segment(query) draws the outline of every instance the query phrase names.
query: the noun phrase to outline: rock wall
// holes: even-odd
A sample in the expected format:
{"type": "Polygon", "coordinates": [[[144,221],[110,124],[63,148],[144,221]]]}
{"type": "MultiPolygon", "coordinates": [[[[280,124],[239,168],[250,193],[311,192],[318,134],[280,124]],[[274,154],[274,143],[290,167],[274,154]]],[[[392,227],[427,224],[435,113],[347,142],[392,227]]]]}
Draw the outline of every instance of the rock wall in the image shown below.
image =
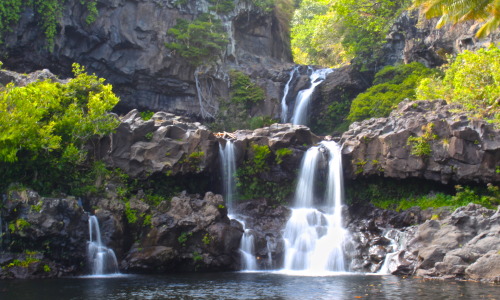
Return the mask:
{"type": "Polygon", "coordinates": [[[439,29],[435,28],[439,18],[428,19],[421,15],[417,10],[403,12],[393,25],[390,32],[387,37],[386,54],[382,65],[400,63],[420,62],[429,67],[434,67],[439,66],[446,62],[446,55],[453,55],[461,52],[465,50],[475,50],[489,46],[491,42],[498,41],[500,37],[500,31],[497,31],[485,38],[478,39],[474,36],[482,24],[479,22],[469,21],[452,25],[446,25],[439,29]]]}
{"type": "Polygon", "coordinates": [[[354,178],[364,176],[381,176],[395,178],[421,178],[446,183],[454,182],[465,183],[500,183],[500,176],[498,169],[500,158],[500,132],[485,121],[472,119],[460,112],[461,107],[457,105],[448,105],[442,100],[436,101],[402,101],[396,110],[392,112],[388,118],[374,118],[360,122],[354,122],[342,136],[345,171],[348,178],[354,178]],[[428,147],[428,153],[412,154],[412,147],[428,147]],[[409,137],[421,137],[419,145],[409,143],[409,137]]]}
{"type": "Polygon", "coordinates": [[[89,25],[85,21],[87,13],[80,0],[66,1],[62,20],[58,28],[53,52],[49,52],[35,13],[28,8],[22,13],[20,22],[12,27],[12,33],[6,35],[5,42],[0,47],[0,58],[8,68],[20,72],[31,72],[38,69],[47,68],[61,76],[70,76],[71,64],[77,62],[87,67],[88,71],[108,80],[122,100],[116,109],[124,113],[133,108],[156,111],[161,110],[184,115],[201,115],[199,90],[207,103],[214,106],[212,114],[217,111],[219,98],[228,98],[228,81],[227,70],[232,69],[241,69],[252,75],[260,74],[259,85],[267,89],[267,101],[262,109],[269,115],[276,112],[280,104],[272,101],[282,88],[271,73],[262,71],[271,68],[281,69],[291,62],[289,42],[276,16],[272,13],[264,13],[247,0],[236,1],[236,9],[221,17],[230,37],[227,49],[215,66],[201,69],[198,75],[201,86],[197,91],[194,74],[196,69],[184,59],[172,53],[164,44],[171,41],[166,32],[175,25],[178,18],[191,20],[201,13],[207,12],[210,5],[207,0],[197,1],[192,0],[182,5],[175,4],[175,0],[98,0],[97,5],[99,14],[95,22],[89,25]]]}

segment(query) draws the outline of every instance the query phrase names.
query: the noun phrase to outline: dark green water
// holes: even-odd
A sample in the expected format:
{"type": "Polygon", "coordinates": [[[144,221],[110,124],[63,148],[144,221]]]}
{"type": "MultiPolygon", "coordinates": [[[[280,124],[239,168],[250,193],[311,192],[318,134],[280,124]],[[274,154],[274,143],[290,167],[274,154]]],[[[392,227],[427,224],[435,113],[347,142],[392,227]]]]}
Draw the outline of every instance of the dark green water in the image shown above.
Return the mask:
{"type": "Polygon", "coordinates": [[[68,278],[44,280],[24,280],[0,281],[0,300],[49,299],[110,299],[268,299],[420,299],[500,299],[500,286],[468,282],[426,280],[388,276],[360,275],[345,275],[318,277],[296,276],[272,273],[212,273],[208,274],[190,274],[158,276],[131,275],[113,278],[68,278]]]}

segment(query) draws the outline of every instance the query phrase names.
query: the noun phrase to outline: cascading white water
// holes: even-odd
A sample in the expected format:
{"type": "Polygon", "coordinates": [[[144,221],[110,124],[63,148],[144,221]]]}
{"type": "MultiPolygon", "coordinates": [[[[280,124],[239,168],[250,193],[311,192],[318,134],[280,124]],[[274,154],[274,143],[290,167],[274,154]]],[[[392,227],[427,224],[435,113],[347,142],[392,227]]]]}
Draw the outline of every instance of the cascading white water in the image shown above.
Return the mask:
{"type": "Polygon", "coordinates": [[[377,273],[384,275],[391,274],[391,269],[394,270],[390,264],[394,264],[397,265],[398,256],[403,249],[406,242],[407,237],[406,233],[400,231],[396,229],[389,229],[383,236],[391,241],[391,252],[387,253],[383,263],[380,269],[377,273]]]}
{"type": "Polygon", "coordinates": [[[242,270],[246,270],[249,271],[253,270],[257,270],[257,263],[255,255],[254,244],[254,237],[250,229],[247,229],[244,221],[238,220],[243,226],[244,232],[240,244],[240,248],[239,250],[241,254],[242,262],[242,270]]]}
{"type": "Polygon", "coordinates": [[[232,208],[234,193],[235,195],[235,178],[234,178],[236,170],[235,149],[234,143],[230,140],[226,140],[225,147],[219,142],[219,154],[221,163],[223,182],[223,189],[224,197],[228,211],[231,215],[233,207],[232,208]]]}
{"type": "Polygon", "coordinates": [[[301,90],[297,95],[295,102],[295,106],[292,121],[293,125],[307,125],[308,115],[307,115],[310,99],[316,87],[325,80],[327,75],[334,70],[327,68],[329,69],[321,69],[313,71],[310,77],[310,87],[304,90],[301,90]]]}
{"type": "Polygon", "coordinates": [[[230,140],[226,140],[225,147],[219,142],[219,154],[221,163],[224,197],[230,218],[234,219],[242,224],[244,231],[240,243],[240,250],[242,261],[242,270],[257,270],[257,262],[254,249],[254,237],[251,230],[247,229],[244,221],[232,215],[234,196],[236,193],[235,177],[236,169],[236,149],[234,143],[230,140]]]}
{"type": "Polygon", "coordinates": [[[102,243],[98,220],[97,220],[96,216],[89,216],[89,238],[87,250],[87,256],[91,269],[92,275],[119,274],[117,260],[115,254],[113,250],[104,246],[102,243]]]}
{"type": "Polygon", "coordinates": [[[281,119],[282,123],[287,123],[288,117],[288,106],[286,102],[286,99],[288,95],[291,81],[293,80],[295,74],[298,70],[298,66],[295,66],[290,72],[290,76],[284,88],[283,99],[282,97],[281,106],[282,111],[281,114],[281,119]]]}
{"type": "Polygon", "coordinates": [[[342,190],[343,183],[341,174],[342,170],[340,148],[335,142],[325,141],[319,146],[310,148],[303,159],[295,197],[295,206],[292,210],[292,214],[285,228],[284,236],[285,242],[285,262],[284,271],[302,271],[312,274],[318,274],[324,272],[338,272],[345,271],[343,248],[343,242],[347,231],[342,227],[341,212],[342,190]],[[328,155],[328,165],[329,171],[327,187],[324,195],[319,196],[315,195],[315,183],[319,157],[323,153],[328,155]],[[319,211],[315,206],[325,205],[325,212],[319,211]]]}

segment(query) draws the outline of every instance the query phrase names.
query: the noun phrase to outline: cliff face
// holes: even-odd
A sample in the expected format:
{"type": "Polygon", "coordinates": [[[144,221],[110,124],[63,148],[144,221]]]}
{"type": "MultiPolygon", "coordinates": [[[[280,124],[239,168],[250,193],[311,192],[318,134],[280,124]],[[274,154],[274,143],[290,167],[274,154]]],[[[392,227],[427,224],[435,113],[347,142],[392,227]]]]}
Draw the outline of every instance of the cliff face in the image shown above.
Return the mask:
{"type": "MultiPolygon", "coordinates": [[[[99,15],[94,23],[88,25],[85,20],[87,12],[78,0],[66,1],[63,15],[56,38],[53,52],[46,51],[46,41],[33,11],[27,10],[23,13],[20,21],[6,37],[5,42],[0,48],[0,58],[8,69],[23,72],[29,72],[46,67],[60,76],[69,76],[72,62],[77,62],[87,67],[88,71],[107,79],[121,99],[118,109],[123,112],[133,108],[156,111],[161,110],[182,114],[200,115],[200,101],[195,81],[195,67],[165,47],[165,42],[172,41],[166,32],[175,25],[178,18],[193,20],[198,15],[208,11],[210,5],[207,0],[191,1],[179,6],[174,0],[98,0],[99,15]]],[[[220,17],[229,36],[227,49],[215,65],[199,70],[200,91],[208,107],[213,106],[210,115],[218,110],[218,98],[228,98],[227,70],[232,69],[243,69],[247,72],[266,76],[261,78],[259,84],[267,89],[269,102],[277,92],[272,89],[276,86],[281,89],[280,84],[274,84],[275,78],[267,72],[262,74],[263,68],[270,69],[291,61],[289,44],[277,19],[273,13],[266,13],[254,6],[250,1],[238,0],[233,11],[220,17]]],[[[272,105],[266,105],[269,111],[273,109],[272,105]]]]}

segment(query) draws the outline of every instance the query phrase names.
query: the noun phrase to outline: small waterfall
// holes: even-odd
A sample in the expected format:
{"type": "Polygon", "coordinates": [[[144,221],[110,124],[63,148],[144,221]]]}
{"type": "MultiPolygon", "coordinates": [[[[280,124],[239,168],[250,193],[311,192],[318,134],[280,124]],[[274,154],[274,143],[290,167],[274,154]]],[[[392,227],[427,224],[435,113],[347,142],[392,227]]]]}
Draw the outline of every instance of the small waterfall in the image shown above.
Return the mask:
{"type": "Polygon", "coordinates": [[[377,272],[378,274],[387,275],[391,274],[391,264],[396,261],[397,264],[398,256],[405,246],[407,237],[406,233],[400,231],[396,229],[389,229],[383,236],[391,241],[390,247],[392,252],[388,253],[385,258],[383,263],[379,271],[377,272]]]}
{"type": "Polygon", "coordinates": [[[223,180],[223,189],[224,197],[229,213],[232,213],[233,198],[235,194],[236,190],[235,178],[234,178],[236,171],[235,148],[234,143],[230,140],[226,140],[226,145],[224,146],[219,142],[219,153],[221,164],[223,180]]]}
{"type": "Polygon", "coordinates": [[[288,117],[288,106],[286,102],[287,97],[289,92],[290,84],[292,81],[294,77],[295,73],[299,72],[298,71],[299,66],[295,66],[290,72],[290,76],[284,88],[283,99],[282,97],[281,106],[282,111],[281,114],[281,119],[282,123],[287,123],[288,117]]]}
{"type": "Polygon", "coordinates": [[[244,221],[232,215],[234,196],[236,192],[235,176],[236,170],[236,151],[234,143],[230,140],[226,140],[225,147],[219,142],[219,154],[221,163],[224,197],[230,218],[234,219],[242,224],[244,231],[240,242],[240,246],[239,250],[241,254],[242,262],[242,270],[257,270],[257,261],[255,256],[254,243],[254,237],[250,229],[247,229],[244,221]]]}
{"type": "Polygon", "coordinates": [[[302,162],[295,198],[295,206],[292,210],[292,215],[286,225],[284,233],[285,245],[285,271],[302,271],[315,274],[334,271],[338,272],[345,271],[343,248],[343,242],[347,231],[342,227],[341,212],[342,190],[343,183],[341,174],[342,170],[340,146],[333,142],[324,142],[319,146],[310,148],[306,153],[302,162]],[[317,167],[320,155],[328,155],[328,182],[324,194],[318,197],[315,192],[317,167]],[[322,212],[314,206],[324,205],[326,212],[322,212]]]}
{"type": "Polygon", "coordinates": [[[241,239],[240,246],[240,250],[242,261],[242,270],[250,271],[253,270],[257,270],[257,261],[255,256],[254,243],[254,237],[250,229],[246,229],[246,225],[244,221],[237,220],[242,224],[244,229],[244,233],[241,239]]]}
{"type": "Polygon", "coordinates": [[[119,273],[117,260],[114,251],[111,249],[106,247],[102,244],[101,237],[98,220],[97,220],[96,216],[89,216],[89,236],[90,236],[87,249],[87,255],[89,263],[91,267],[92,275],[116,274],[119,273]]]}
{"type": "Polygon", "coordinates": [[[327,68],[329,69],[321,69],[313,71],[310,77],[310,87],[304,90],[302,90],[298,93],[296,98],[294,111],[292,119],[292,123],[295,125],[307,125],[308,117],[307,113],[308,111],[310,99],[316,87],[325,80],[327,75],[334,70],[327,68]]]}

